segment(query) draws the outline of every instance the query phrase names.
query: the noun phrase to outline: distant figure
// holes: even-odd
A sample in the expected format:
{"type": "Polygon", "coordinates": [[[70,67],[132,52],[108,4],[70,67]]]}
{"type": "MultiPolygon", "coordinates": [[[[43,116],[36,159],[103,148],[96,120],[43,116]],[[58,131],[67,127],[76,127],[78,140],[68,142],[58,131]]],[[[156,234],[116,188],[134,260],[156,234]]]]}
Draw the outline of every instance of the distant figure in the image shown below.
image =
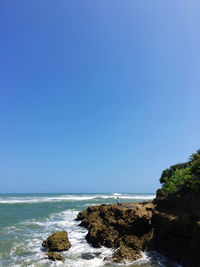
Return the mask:
{"type": "Polygon", "coordinates": [[[119,201],[119,197],[117,197],[117,205],[119,206],[120,205],[119,201]]]}

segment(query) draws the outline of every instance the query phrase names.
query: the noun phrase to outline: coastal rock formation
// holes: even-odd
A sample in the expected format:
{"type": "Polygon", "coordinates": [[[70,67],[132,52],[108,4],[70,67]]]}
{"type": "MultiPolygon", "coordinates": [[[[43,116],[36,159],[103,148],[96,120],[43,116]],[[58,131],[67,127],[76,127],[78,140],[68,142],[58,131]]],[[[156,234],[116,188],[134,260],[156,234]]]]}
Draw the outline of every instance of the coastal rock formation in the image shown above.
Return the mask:
{"type": "Polygon", "coordinates": [[[45,254],[48,258],[49,259],[53,260],[54,261],[58,260],[64,262],[65,260],[61,255],[56,252],[46,252],[45,254]]]}
{"type": "Polygon", "coordinates": [[[56,232],[51,235],[45,240],[43,241],[42,246],[46,248],[51,252],[59,252],[68,250],[71,246],[71,244],[68,238],[68,235],[66,231],[59,231],[61,232],[56,232]]]}
{"type": "Polygon", "coordinates": [[[173,259],[185,267],[199,267],[200,265],[199,261],[200,243],[200,198],[199,194],[190,193],[182,194],[163,194],[160,190],[157,192],[157,196],[154,202],[156,208],[152,219],[152,223],[154,227],[154,235],[153,237],[154,249],[167,256],[173,259]]]}
{"type": "Polygon", "coordinates": [[[152,217],[154,208],[154,204],[150,202],[145,203],[123,204],[122,206],[112,205],[105,205],[89,207],[88,209],[83,211],[78,214],[77,219],[81,221],[80,225],[85,227],[88,229],[88,233],[86,236],[86,240],[90,243],[97,248],[103,245],[112,248],[116,249],[112,257],[112,261],[117,262],[121,262],[125,260],[133,261],[141,257],[141,250],[147,249],[152,239],[153,234],[152,221],[152,217]]]}
{"type": "Polygon", "coordinates": [[[108,205],[92,206],[78,214],[77,219],[81,221],[80,225],[89,229],[85,239],[95,247],[105,246],[115,249],[113,257],[104,259],[115,262],[122,262],[126,260],[132,261],[141,257],[141,251],[148,250],[155,250],[179,263],[184,267],[200,267],[199,261],[200,235],[200,198],[199,194],[184,194],[180,195],[172,194],[163,194],[158,190],[157,197],[151,202],[124,204],[122,206],[112,205],[108,205]]]}
{"type": "Polygon", "coordinates": [[[120,262],[124,260],[134,260],[141,257],[141,251],[146,250],[156,250],[161,253],[180,263],[184,267],[200,267],[199,259],[200,245],[200,149],[197,152],[192,154],[187,162],[175,164],[164,170],[161,175],[160,180],[162,187],[157,193],[156,198],[151,202],[137,203],[117,205],[105,205],[90,207],[78,215],[77,219],[81,221],[81,225],[88,229],[88,233],[86,236],[87,241],[95,247],[106,246],[116,249],[111,260],[116,262],[120,262]]]}

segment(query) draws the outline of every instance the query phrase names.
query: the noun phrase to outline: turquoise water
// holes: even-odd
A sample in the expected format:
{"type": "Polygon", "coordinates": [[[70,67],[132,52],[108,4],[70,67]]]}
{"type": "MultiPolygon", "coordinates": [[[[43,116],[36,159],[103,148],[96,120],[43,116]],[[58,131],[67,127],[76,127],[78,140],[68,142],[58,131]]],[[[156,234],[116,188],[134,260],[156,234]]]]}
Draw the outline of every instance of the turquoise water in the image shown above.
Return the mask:
{"type": "MultiPolygon", "coordinates": [[[[155,196],[152,194],[119,194],[115,193],[113,194],[4,194],[0,195],[0,266],[4,267],[9,266],[21,267],[26,266],[42,267],[59,266],[77,267],[115,266],[125,266],[123,265],[114,265],[108,262],[104,262],[102,258],[112,255],[113,251],[107,248],[93,249],[85,240],[85,236],[87,232],[84,228],[78,226],[78,222],[75,219],[79,211],[85,209],[90,205],[94,205],[106,203],[116,203],[116,197],[119,196],[121,202],[133,202],[153,199],[155,196]],[[72,246],[69,251],[61,253],[66,259],[64,264],[60,262],[52,262],[46,259],[41,246],[42,240],[46,239],[53,231],[67,230],[72,246]],[[87,253],[94,256],[90,261],[82,258],[82,253],[87,253]]],[[[175,267],[177,265],[166,258],[154,252],[155,253],[145,254],[142,259],[134,263],[126,263],[130,266],[151,267],[161,266],[164,267],[175,267]]]]}

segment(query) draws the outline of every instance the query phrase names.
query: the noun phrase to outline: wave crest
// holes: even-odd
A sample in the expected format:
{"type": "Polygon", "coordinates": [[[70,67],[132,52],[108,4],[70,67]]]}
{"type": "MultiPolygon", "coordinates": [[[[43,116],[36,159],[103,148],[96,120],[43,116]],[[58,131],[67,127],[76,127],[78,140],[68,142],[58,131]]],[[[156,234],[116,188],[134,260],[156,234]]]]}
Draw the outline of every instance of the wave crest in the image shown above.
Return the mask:
{"type": "Polygon", "coordinates": [[[130,194],[126,194],[112,193],[114,194],[90,195],[61,195],[53,197],[49,196],[45,196],[37,197],[39,196],[25,197],[1,197],[0,200],[0,204],[30,204],[48,202],[57,202],[78,201],[85,201],[105,199],[116,199],[118,196],[122,201],[123,199],[128,200],[151,200],[156,197],[154,196],[156,195],[148,194],[150,195],[144,194],[139,195],[141,194],[134,195],[130,194]]]}

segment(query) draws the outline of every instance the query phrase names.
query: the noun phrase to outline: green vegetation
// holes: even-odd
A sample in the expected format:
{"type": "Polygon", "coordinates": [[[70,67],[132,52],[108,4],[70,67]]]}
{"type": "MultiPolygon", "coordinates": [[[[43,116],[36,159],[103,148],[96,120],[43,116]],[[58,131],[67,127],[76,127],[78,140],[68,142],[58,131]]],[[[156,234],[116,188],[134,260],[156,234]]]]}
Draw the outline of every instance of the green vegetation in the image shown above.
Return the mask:
{"type": "Polygon", "coordinates": [[[174,165],[170,167],[170,168],[163,171],[161,177],[160,176],[160,181],[162,185],[162,191],[165,192],[171,193],[184,192],[200,192],[200,151],[199,149],[196,153],[192,154],[188,161],[188,162],[183,163],[174,165]]]}

